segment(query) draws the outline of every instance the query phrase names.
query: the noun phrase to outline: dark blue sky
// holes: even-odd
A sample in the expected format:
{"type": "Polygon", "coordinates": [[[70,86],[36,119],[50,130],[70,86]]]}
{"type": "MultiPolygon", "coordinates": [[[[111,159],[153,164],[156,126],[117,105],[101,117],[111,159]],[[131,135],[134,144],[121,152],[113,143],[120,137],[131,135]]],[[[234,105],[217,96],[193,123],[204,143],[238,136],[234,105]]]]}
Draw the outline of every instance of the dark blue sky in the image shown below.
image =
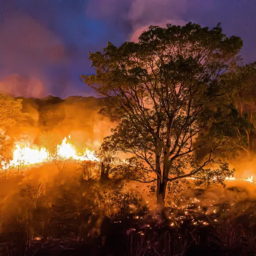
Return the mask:
{"type": "Polygon", "coordinates": [[[256,0],[0,0],[0,91],[16,93],[14,95],[33,96],[38,97],[50,94],[62,97],[73,95],[82,95],[89,96],[93,93],[80,79],[81,73],[88,74],[92,72],[88,58],[88,51],[102,50],[108,40],[118,45],[124,41],[136,37],[143,28],[152,25],[163,25],[167,23],[185,24],[190,21],[206,26],[212,27],[221,21],[225,34],[243,37],[244,45],[242,53],[245,63],[256,61],[256,0]]]}

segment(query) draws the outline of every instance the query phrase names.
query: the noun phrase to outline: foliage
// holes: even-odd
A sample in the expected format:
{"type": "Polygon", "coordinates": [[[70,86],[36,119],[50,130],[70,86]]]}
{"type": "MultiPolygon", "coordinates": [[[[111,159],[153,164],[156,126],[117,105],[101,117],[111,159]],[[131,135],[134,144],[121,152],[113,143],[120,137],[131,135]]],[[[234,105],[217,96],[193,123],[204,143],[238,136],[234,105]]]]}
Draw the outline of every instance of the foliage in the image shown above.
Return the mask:
{"type": "Polygon", "coordinates": [[[109,42],[102,52],[90,53],[90,59],[96,71],[96,75],[82,76],[84,82],[93,88],[102,96],[109,97],[112,105],[105,109],[109,114],[120,117],[120,123],[109,138],[117,144],[119,151],[134,155],[130,160],[133,166],[140,166],[146,173],[150,173],[151,179],[145,182],[157,181],[157,187],[158,203],[164,204],[165,193],[168,182],[172,182],[178,179],[200,176],[206,178],[218,176],[216,180],[223,181],[226,175],[232,174],[229,170],[220,165],[220,172],[210,168],[212,164],[219,164],[215,161],[224,151],[234,149],[234,147],[227,147],[234,136],[238,120],[231,117],[235,112],[233,104],[234,89],[238,86],[240,81],[234,74],[240,61],[239,52],[242,46],[241,39],[233,36],[229,38],[223,34],[220,25],[210,30],[195,24],[190,23],[184,26],[173,26],[169,24],[164,28],[152,26],[140,36],[138,43],[126,42],[118,48],[109,42]],[[204,151],[204,157],[200,160],[195,156],[199,150],[204,151]]]}
{"type": "Polygon", "coordinates": [[[237,129],[237,133],[238,137],[237,146],[250,157],[251,153],[255,153],[255,148],[254,144],[256,136],[255,130],[256,124],[256,100],[255,102],[256,94],[256,63],[252,63],[240,68],[237,71],[237,77],[239,77],[241,81],[240,85],[237,89],[235,95],[235,99],[237,110],[238,108],[239,117],[245,123],[249,121],[250,125],[244,126],[244,129],[237,129]]]}
{"type": "Polygon", "coordinates": [[[25,121],[26,120],[26,116],[23,112],[22,114],[22,100],[13,98],[8,96],[3,96],[1,93],[0,98],[0,125],[1,129],[5,130],[11,127],[15,126],[21,122],[25,121]]]}
{"type": "Polygon", "coordinates": [[[117,147],[115,143],[113,143],[113,141],[106,137],[102,143],[100,148],[97,153],[97,155],[100,160],[101,179],[104,180],[105,180],[109,179],[109,175],[111,174],[113,175],[114,174],[114,170],[116,170],[118,166],[118,162],[120,163],[121,160],[117,157],[117,147]]]}
{"type": "Polygon", "coordinates": [[[17,127],[22,126],[27,119],[28,115],[27,114],[22,112],[22,100],[0,94],[0,147],[1,159],[8,161],[11,147],[13,146],[14,138],[15,140],[14,136],[11,136],[11,132],[15,129],[17,129],[17,127]]]}

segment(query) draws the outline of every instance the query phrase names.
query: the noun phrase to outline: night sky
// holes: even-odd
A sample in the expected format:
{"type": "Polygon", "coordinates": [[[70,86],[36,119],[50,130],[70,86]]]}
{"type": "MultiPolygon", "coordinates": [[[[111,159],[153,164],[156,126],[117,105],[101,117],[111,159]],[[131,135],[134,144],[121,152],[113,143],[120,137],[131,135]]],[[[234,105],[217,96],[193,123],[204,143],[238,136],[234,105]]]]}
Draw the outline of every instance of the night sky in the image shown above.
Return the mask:
{"type": "Polygon", "coordinates": [[[118,45],[127,40],[134,40],[148,25],[163,25],[167,23],[184,24],[190,21],[206,26],[213,27],[220,21],[225,33],[230,36],[234,35],[242,37],[244,44],[242,55],[245,63],[256,61],[256,0],[0,0],[0,91],[8,93],[12,93],[16,96],[23,96],[42,97],[50,94],[62,97],[77,95],[89,96],[94,94],[80,79],[80,74],[89,74],[93,72],[87,53],[102,49],[108,41],[118,45]]]}

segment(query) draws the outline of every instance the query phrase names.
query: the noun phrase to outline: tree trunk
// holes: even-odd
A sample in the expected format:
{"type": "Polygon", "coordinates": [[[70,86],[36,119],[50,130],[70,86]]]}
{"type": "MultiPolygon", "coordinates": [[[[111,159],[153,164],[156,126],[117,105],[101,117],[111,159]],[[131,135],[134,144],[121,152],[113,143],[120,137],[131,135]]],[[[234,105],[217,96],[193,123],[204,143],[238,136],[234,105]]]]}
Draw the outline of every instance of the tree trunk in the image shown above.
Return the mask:
{"type": "Polygon", "coordinates": [[[163,208],[165,205],[165,198],[166,192],[167,182],[163,180],[162,182],[160,179],[158,179],[157,184],[157,204],[161,207],[163,208]]]}
{"type": "Polygon", "coordinates": [[[109,176],[109,166],[105,166],[105,165],[102,161],[101,166],[101,174],[100,179],[103,180],[108,180],[109,179],[108,174],[109,176]]]}
{"type": "Polygon", "coordinates": [[[161,170],[160,158],[159,153],[158,155],[156,151],[156,172],[158,173],[157,182],[157,204],[162,208],[164,208],[165,204],[165,198],[167,183],[165,179],[163,178],[164,176],[164,172],[162,171],[161,170]]]}

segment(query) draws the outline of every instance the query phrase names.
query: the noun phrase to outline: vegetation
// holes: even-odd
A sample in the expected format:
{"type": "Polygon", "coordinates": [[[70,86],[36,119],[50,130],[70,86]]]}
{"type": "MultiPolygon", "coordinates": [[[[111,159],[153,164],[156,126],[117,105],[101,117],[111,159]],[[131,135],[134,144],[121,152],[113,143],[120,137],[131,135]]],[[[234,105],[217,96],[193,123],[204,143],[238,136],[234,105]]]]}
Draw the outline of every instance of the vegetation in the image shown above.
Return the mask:
{"type": "Polygon", "coordinates": [[[253,144],[253,140],[255,137],[255,127],[256,113],[255,96],[256,90],[255,92],[256,70],[256,63],[246,65],[245,67],[240,67],[237,72],[240,79],[240,85],[237,89],[235,95],[235,99],[236,107],[241,118],[244,118],[250,124],[246,126],[244,134],[237,130],[237,136],[239,139],[239,141],[243,141],[243,143],[238,143],[236,144],[249,158],[253,156],[254,150],[253,144]]]}
{"type": "Polygon", "coordinates": [[[157,199],[159,204],[164,205],[166,190],[168,182],[174,183],[185,178],[192,177],[209,182],[213,177],[221,182],[233,172],[228,169],[227,164],[217,161],[229,144],[228,150],[235,149],[229,145],[236,136],[236,130],[242,132],[247,123],[237,118],[238,114],[233,105],[233,94],[240,81],[236,72],[240,60],[238,54],[242,46],[242,42],[240,38],[234,36],[229,38],[224,35],[219,25],[211,30],[190,23],[183,27],[167,25],[167,28],[151,27],[139,37],[139,43],[127,42],[118,48],[109,42],[103,53],[97,52],[89,55],[97,74],[82,77],[84,82],[91,86],[102,96],[110,97],[112,105],[107,110],[109,114],[119,116],[120,124],[113,132],[110,138],[116,146],[118,151],[133,154],[130,159],[131,165],[139,166],[144,172],[143,178],[137,180],[147,183],[157,181],[157,199]],[[199,160],[196,153],[200,150],[204,152],[204,156],[199,160]],[[144,176],[151,172],[149,179],[144,176]]]}
{"type": "MultiPolygon", "coordinates": [[[[242,192],[237,193],[233,190],[232,194],[241,197],[224,203],[217,202],[212,205],[205,206],[200,202],[208,192],[197,191],[197,201],[190,200],[192,196],[191,192],[186,196],[180,196],[175,202],[178,206],[168,208],[163,212],[146,203],[141,191],[124,182],[113,180],[101,182],[99,173],[96,179],[87,179],[81,170],[74,171],[74,165],[70,162],[62,172],[54,172],[54,165],[28,170],[24,173],[9,175],[7,179],[0,179],[2,201],[0,214],[1,218],[0,248],[2,255],[97,255],[129,256],[134,255],[169,255],[173,256],[182,255],[192,256],[197,255],[254,255],[256,249],[255,244],[255,200],[248,201],[249,196],[242,198],[242,192]],[[42,180],[47,174],[48,178],[45,182],[42,180]]],[[[221,194],[227,193],[228,189],[217,187],[215,193],[222,188],[221,194]]]]}
{"type": "Polygon", "coordinates": [[[81,77],[103,98],[98,99],[92,98],[72,97],[65,100],[55,97],[39,99],[16,99],[0,95],[1,157],[10,153],[10,141],[22,139],[22,130],[30,130],[32,142],[46,148],[50,157],[46,162],[26,167],[20,164],[10,170],[2,168],[0,179],[0,255],[17,256],[61,255],[132,256],[160,256],[229,255],[236,256],[256,254],[255,184],[251,180],[224,184],[226,177],[234,175],[234,170],[229,167],[230,162],[236,160],[242,162],[245,154],[252,160],[256,150],[255,137],[256,106],[255,99],[255,63],[243,65],[239,53],[242,46],[241,38],[224,36],[220,26],[210,29],[191,23],[184,26],[173,26],[169,24],[164,28],[152,26],[140,36],[138,43],[126,42],[118,48],[109,42],[103,52],[89,53],[96,74],[81,77]],[[87,160],[79,157],[67,158],[58,155],[57,146],[71,131],[75,135],[77,151],[97,145],[96,160],[87,160]],[[110,135],[107,130],[110,126],[114,127],[110,135]]]}
{"type": "Polygon", "coordinates": [[[3,160],[7,160],[10,156],[10,151],[12,146],[15,139],[15,130],[20,126],[24,124],[24,123],[27,119],[28,115],[22,112],[22,100],[13,98],[8,96],[4,96],[0,93],[0,151],[1,159],[3,160]]]}

